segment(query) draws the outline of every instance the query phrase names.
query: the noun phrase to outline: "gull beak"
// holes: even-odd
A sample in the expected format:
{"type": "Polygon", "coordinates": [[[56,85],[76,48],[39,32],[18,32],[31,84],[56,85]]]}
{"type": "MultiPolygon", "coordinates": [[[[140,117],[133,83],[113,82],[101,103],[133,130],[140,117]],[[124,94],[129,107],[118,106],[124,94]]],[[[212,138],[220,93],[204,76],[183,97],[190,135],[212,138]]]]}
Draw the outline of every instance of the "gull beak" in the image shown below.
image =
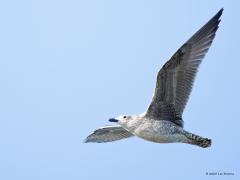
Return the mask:
{"type": "Polygon", "coordinates": [[[111,122],[118,122],[118,120],[114,118],[112,118],[108,120],[111,122]]]}

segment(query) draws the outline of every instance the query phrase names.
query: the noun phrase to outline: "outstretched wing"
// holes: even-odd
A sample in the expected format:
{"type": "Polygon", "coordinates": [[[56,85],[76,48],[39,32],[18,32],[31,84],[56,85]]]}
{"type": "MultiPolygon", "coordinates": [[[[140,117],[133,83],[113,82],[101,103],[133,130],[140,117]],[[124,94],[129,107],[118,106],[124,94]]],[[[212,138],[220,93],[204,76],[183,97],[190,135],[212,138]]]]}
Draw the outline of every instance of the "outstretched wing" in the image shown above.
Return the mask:
{"type": "Polygon", "coordinates": [[[183,127],[182,114],[185,107],[190,94],[197,71],[199,66],[211,45],[214,38],[220,22],[220,17],[222,13],[223,9],[222,9],[211,19],[198,31],[180,48],[177,51],[171,58],[162,68],[159,72],[157,76],[156,88],[154,94],[152,101],[147,111],[146,116],[161,120],[161,119],[173,121],[175,123],[183,127]]]}
{"type": "Polygon", "coordinates": [[[85,143],[92,142],[101,143],[105,142],[109,142],[118,140],[130,137],[134,135],[132,134],[120,126],[105,126],[97,129],[91,134],[86,138],[85,143]]]}

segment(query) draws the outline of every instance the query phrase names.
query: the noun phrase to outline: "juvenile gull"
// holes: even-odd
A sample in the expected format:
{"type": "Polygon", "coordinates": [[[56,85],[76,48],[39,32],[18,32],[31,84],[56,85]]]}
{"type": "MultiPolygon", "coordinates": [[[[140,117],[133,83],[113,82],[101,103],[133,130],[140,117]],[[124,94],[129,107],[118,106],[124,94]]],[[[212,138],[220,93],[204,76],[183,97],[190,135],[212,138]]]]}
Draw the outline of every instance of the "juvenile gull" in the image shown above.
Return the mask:
{"type": "Polygon", "coordinates": [[[150,105],[145,113],[138,115],[125,115],[109,119],[110,122],[115,122],[119,125],[109,126],[105,126],[97,129],[86,138],[85,142],[96,142],[98,143],[114,141],[134,136],[142,138],[149,141],[160,143],[173,143],[178,142],[196,145],[205,148],[211,146],[211,139],[205,138],[191,133],[183,129],[183,122],[182,115],[190,94],[197,71],[199,66],[211,45],[220,22],[220,16],[222,15],[223,9],[222,9],[211,19],[186,42],[176,52],[164,65],[158,73],[155,91],[150,105]]]}

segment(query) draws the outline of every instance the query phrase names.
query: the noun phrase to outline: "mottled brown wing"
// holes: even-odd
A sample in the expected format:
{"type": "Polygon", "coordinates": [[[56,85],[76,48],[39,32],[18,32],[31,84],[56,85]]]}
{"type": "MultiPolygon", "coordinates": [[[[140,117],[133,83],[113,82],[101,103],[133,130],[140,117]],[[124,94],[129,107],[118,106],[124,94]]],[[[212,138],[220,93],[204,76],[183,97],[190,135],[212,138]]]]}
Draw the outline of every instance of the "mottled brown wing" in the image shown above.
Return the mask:
{"type": "Polygon", "coordinates": [[[183,126],[182,115],[184,109],[192,89],[193,83],[199,66],[211,45],[218,27],[223,9],[222,9],[210,20],[198,31],[173,55],[169,61],[167,61],[158,74],[157,77],[156,87],[152,101],[147,111],[146,116],[156,119],[163,120],[168,120],[172,121],[180,126],[183,126]]]}
{"type": "Polygon", "coordinates": [[[120,126],[116,125],[118,126],[107,126],[101,127],[97,129],[92,133],[85,139],[85,143],[92,142],[101,143],[105,142],[109,142],[118,140],[130,137],[134,135],[132,134],[120,126]]]}

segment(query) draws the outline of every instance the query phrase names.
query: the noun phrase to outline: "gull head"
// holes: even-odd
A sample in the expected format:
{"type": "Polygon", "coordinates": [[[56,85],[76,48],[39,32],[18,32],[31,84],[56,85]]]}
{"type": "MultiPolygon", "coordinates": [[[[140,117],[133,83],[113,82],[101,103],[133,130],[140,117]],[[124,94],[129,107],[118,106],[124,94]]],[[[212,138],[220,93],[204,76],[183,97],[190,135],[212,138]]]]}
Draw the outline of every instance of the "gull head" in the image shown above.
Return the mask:
{"type": "Polygon", "coordinates": [[[113,118],[109,119],[110,122],[114,122],[120,125],[124,128],[131,131],[133,129],[138,126],[136,125],[141,122],[141,117],[143,116],[135,115],[123,115],[115,118],[113,118]]]}

